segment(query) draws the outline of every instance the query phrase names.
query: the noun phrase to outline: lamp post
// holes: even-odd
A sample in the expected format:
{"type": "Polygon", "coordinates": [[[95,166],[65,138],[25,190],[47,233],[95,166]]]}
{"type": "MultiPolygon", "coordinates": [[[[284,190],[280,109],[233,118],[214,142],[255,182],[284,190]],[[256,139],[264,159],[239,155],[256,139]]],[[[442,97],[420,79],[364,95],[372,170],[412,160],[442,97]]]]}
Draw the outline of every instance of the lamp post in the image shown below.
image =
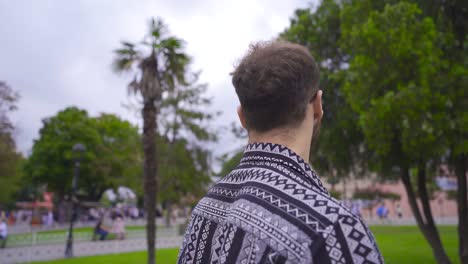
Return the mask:
{"type": "Polygon", "coordinates": [[[76,209],[77,211],[76,191],[77,189],[77,184],[79,176],[80,170],[80,165],[82,154],[86,149],[83,144],[78,143],[73,146],[74,160],[74,173],[72,185],[71,198],[72,208],[72,212],[69,229],[65,252],[65,258],[69,258],[73,257],[73,224],[76,219],[77,215],[76,209]]]}

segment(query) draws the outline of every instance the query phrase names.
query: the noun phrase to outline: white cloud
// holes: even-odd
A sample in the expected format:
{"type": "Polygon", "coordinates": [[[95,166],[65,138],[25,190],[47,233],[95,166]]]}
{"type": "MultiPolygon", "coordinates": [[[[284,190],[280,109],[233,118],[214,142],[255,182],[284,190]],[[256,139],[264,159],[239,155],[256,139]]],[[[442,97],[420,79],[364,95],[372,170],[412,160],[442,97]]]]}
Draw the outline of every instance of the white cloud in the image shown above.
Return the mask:
{"type": "MultiPolygon", "coordinates": [[[[12,1],[0,3],[0,33],[3,37],[0,52],[0,78],[21,92],[22,98],[19,104],[19,111],[12,116],[19,129],[17,140],[20,150],[27,153],[37,135],[43,119],[70,105],[74,105],[86,109],[93,115],[102,112],[115,113],[135,123],[139,122],[135,114],[122,107],[122,103],[127,102],[126,85],[128,79],[116,75],[111,71],[112,51],[119,46],[121,40],[139,41],[145,33],[147,20],[153,16],[161,16],[169,26],[171,33],[187,41],[187,51],[194,59],[193,70],[202,70],[201,80],[209,84],[209,94],[214,97],[213,109],[221,110],[225,113],[218,121],[218,125],[227,125],[236,119],[235,111],[238,101],[231,83],[229,74],[233,69],[233,65],[245,52],[251,42],[275,38],[289,23],[289,17],[293,15],[295,9],[308,6],[307,1],[300,0],[292,1],[251,1],[247,0],[229,1],[204,0],[200,1],[92,1],[12,1]]],[[[238,143],[227,132],[220,144],[215,153],[220,154],[236,147],[238,143]]]]}

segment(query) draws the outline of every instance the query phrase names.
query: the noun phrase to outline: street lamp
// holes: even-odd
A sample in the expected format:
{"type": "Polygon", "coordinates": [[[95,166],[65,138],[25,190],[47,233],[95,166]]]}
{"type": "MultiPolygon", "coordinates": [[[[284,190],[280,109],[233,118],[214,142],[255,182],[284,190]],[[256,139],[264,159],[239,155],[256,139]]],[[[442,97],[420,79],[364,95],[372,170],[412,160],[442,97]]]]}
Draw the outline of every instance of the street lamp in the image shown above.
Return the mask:
{"type": "Polygon", "coordinates": [[[73,146],[74,160],[74,174],[73,178],[71,196],[72,208],[72,212],[69,229],[67,243],[66,242],[65,258],[69,258],[73,257],[73,224],[76,219],[77,215],[77,203],[76,196],[77,184],[79,176],[80,168],[80,162],[82,157],[82,153],[86,151],[85,145],[78,143],[73,146]]]}

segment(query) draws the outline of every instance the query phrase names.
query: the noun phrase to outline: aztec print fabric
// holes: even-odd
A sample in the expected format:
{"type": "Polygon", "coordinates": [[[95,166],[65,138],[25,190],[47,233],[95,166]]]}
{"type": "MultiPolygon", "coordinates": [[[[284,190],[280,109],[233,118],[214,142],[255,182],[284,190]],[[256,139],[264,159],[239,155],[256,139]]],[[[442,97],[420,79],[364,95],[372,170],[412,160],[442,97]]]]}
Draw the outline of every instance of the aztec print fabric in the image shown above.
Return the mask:
{"type": "Polygon", "coordinates": [[[213,186],[208,193],[195,207],[179,252],[178,263],[240,263],[244,264],[273,263],[383,263],[383,259],[379,251],[373,236],[360,218],[354,215],[329,195],[316,174],[305,161],[288,148],[279,145],[267,143],[255,143],[247,146],[242,159],[238,167],[213,186]]]}

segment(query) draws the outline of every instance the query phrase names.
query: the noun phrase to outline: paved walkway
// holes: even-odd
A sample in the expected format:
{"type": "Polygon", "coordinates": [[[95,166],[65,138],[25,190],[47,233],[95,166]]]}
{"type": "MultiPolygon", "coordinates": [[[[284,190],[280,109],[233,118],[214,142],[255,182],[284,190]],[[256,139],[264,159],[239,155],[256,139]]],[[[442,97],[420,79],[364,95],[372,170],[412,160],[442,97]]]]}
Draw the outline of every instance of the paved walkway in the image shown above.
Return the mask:
{"type": "MultiPolygon", "coordinates": [[[[10,248],[0,249],[0,264],[21,263],[29,263],[33,261],[44,261],[64,258],[65,244],[57,244],[55,245],[44,245],[10,248]]],[[[83,242],[75,243],[73,250],[75,257],[98,255],[121,253],[146,250],[146,239],[142,238],[138,238],[136,239],[119,240],[109,241],[83,242]]],[[[183,237],[181,236],[176,236],[174,237],[167,237],[159,239],[156,246],[158,248],[177,248],[181,245],[183,237]]]]}

